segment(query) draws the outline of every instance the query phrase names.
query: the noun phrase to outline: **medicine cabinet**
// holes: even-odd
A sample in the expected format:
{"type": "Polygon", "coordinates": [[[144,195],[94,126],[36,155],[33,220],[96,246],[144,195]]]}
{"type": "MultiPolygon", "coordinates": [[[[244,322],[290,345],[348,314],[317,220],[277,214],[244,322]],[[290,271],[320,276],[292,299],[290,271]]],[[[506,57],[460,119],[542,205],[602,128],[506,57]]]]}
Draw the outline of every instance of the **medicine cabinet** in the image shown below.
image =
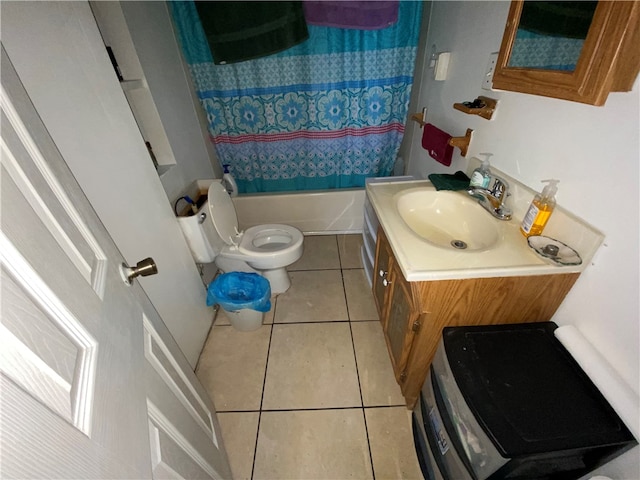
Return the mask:
{"type": "Polygon", "coordinates": [[[630,91],[640,68],[640,2],[630,1],[567,2],[512,0],[493,80],[493,88],[550,97],[595,105],[604,105],[609,92],[630,91]]]}

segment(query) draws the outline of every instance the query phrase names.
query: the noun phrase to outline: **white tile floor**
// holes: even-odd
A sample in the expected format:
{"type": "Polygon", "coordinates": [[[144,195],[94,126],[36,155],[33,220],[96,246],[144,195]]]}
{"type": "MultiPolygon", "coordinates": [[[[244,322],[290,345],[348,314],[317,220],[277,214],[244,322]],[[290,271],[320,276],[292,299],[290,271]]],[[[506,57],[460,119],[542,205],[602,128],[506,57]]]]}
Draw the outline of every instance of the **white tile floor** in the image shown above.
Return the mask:
{"type": "Polygon", "coordinates": [[[361,237],[357,235],[305,236],[305,252],[302,258],[290,267],[292,286],[289,291],[272,300],[272,310],[265,315],[264,325],[256,331],[240,332],[231,327],[223,312],[219,313],[199,361],[197,374],[216,405],[226,447],[235,479],[343,479],[347,478],[406,479],[422,478],[414,451],[409,412],[394,377],[372,296],[360,260],[361,237]]]}

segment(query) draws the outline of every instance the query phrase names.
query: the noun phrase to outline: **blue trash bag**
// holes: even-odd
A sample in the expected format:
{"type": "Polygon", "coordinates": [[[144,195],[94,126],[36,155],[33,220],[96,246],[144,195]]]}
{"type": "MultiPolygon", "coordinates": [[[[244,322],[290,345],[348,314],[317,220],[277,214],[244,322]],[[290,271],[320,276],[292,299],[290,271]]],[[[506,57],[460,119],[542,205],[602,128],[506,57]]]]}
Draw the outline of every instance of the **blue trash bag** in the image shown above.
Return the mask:
{"type": "Polygon", "coordinates": [[[237,311],[243,309],[250,309],[261,312],[268,312],[271,307],[270,299],[271,293],[269,281],[265,278],[256,273],[232,272],[221,274],[209,284],[208,289],[206,303],[208,307],[218,303],[225,311],[237,311]]]}

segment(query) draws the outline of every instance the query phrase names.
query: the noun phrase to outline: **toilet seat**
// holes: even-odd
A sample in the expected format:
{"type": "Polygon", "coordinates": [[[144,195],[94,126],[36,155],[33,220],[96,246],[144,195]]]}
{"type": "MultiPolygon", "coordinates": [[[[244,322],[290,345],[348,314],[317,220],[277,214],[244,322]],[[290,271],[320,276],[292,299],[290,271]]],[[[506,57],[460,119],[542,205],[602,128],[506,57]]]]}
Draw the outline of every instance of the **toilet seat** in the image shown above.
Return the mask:
{"type": "Polygon", "coordinates": [[[222,183],[213,181],[208,190],[208,202],[209,216],[219,237],[228,245],[238,245],[242,233],[238,231],[238,222],[235,208],[230,197],[222,183]]]}
{"type": "Polygon", "coordinates": [[[259,269],[280,268],[291,264],[299,259],[302,253],[303,234],[293,226],[278,224],[267,224],[251,227],[245,231],[238,247],[238,251],[246,257],[246,262],[254,268],[259,269]]]}
{"type": "Polygon", "coordinates": [[[244,232],[238,247],[240,252],[244,253],[251,256],[264,257],[272,256],[278,252],[292,248],[297,248],[298,244],[302,242],[302,236],[299,230],[289,225],[273,224],[267,224],[251,227],[244,232]]]}
{"type": "Polygon", "coordinates": [[[267,224],[250,227],[244,232],[238,231],[238,222],[236,212],[232,201],[223,185],[218,182],[213,182],[209,188],[208,195],[208,205],[210,218],[219,236],[227,244],[219,254],[232,258],[241,259],[255,269],[265,269],[282,268],[298,260],[302,253],[303,235],[298,229],[289,225],[279,224],[267,224]]]}

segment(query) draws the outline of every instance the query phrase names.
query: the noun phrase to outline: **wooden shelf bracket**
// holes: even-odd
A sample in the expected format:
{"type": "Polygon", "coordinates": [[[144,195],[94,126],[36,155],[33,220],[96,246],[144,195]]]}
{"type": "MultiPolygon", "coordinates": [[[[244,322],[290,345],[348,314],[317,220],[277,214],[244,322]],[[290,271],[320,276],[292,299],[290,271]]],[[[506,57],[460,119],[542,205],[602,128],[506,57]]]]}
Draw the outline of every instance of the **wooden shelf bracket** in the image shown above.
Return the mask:
{"type": "Polygon", "coordinates": [[[426,126],[426,122],[424,122],[422,113],[415,113],[411,114],[410,118],[418,123],[419,123],[421,128],[424,127],[425,124],[426,126]]]}
{"type": "Polygon", "coordinates": [[[452,137],[449,141],[449,145],[459,148],[463,157],[467,157],[466,156],[471,139],[473,130],[471,129],[467,129],[465,136],[461,137],[452,137]]]}

